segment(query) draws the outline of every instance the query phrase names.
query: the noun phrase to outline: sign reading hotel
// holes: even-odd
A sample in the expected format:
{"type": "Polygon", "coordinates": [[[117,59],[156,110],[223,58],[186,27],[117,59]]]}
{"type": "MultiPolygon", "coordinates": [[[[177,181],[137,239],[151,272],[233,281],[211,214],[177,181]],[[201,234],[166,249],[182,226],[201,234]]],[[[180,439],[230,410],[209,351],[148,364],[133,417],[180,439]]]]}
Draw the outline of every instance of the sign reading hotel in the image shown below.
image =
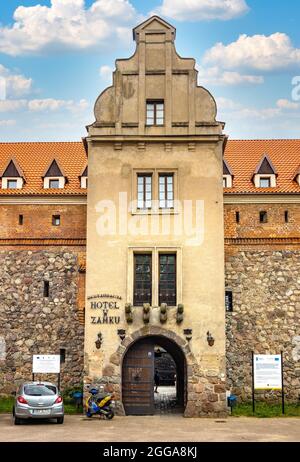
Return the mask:
{"type": "Polygon", "coordinates": [[[91,310],[95,311],[95,315],[91,317],[91,324],[120,324],[120,316],[116,316],[116,310],[120,310],[119,302],[123,298],[117,295],[105,294],[98,294],[96,295],[88,296],[87,299],[90,305],[91,310]]]}
{"type": "Polygon", "coordinates": [[[60,373],[60,355],[33,355],[33,365],[32,370],[33,374],[38,373],[60,373]]]}
{"type": "Polygon", "coordinates": [[[254,390],[282,390],[282,372],[281,355],[254,355],[253,360],[254,358],[254,390]]]}

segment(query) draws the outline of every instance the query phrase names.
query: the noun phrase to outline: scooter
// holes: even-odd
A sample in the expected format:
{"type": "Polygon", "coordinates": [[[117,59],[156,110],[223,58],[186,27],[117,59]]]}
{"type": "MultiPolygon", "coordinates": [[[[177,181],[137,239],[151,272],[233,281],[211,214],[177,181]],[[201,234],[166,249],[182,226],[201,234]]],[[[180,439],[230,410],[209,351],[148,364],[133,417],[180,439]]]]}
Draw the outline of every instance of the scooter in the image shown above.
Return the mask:
{"type": "Polygon", "coordinates": [[[86,404],[86,416],[90,418],[94,415],[104,416],[108,420],[113,419],[114,415],[114,406],[113,395],[103,392],[99,393],[99,389],[93,388],[88,391],[92,395],[87,398],[86,404]]]}

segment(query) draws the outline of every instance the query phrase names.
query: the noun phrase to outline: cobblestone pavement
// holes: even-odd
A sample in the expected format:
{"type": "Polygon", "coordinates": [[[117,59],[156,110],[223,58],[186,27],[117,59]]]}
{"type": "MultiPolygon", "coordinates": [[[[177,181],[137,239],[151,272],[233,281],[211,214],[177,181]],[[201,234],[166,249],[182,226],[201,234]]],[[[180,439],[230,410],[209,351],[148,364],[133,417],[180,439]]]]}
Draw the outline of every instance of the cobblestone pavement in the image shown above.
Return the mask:
{"type": "Polygon", "coordinates": [[[10,415],[1,414],[0,419],[0,442],[111,442],[219,442],[300,442],[300,418],[280,418],[264,419],[240,417],[230,417],[226,419],[186,418],[176,415],[161,415],[142,417],[129,416],[125,417],[116,417],[111,421],[100,420],[97,418],[87,419],[82,416],[66,416],[64,425],[58,425],[54,422],[41,422],[37,421],[20,426],[14,426],[10,415]]]}
{"type": "Polygon", "coordinates": [[[182,413],[182,409],[177,405],[176,398],[176,390],[175,386],[158,386],[158,393],[154,393],[155,411],[156,414],[164,415],[165,414],[178,414],[182,413]]]}

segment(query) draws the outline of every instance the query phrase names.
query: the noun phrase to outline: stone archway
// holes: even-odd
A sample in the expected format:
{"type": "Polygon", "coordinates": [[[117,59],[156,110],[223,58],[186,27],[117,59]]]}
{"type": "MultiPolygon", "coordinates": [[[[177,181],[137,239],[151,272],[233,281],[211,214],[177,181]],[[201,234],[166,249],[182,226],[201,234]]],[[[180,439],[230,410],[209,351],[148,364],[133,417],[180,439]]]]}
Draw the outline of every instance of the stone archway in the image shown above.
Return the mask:
{"type": "Polygon", "coordinates": [[[171,331],[157,326],[146,326],[125,337],[115,353],[110,358],[110,363],[103,370],[103,379],[108,376],[110,377],[106,381],[108,391],[114,392],[115,396],[117,415],[126,415],[122,401],[122,366],[125,355],[131,346],[140,339],[151,337],[160,337],[168,340],[178,347],[185,357],[186,365],[186,390],[185,409],[184,416],[192,416],[195,414],[194,403],[189,399],[195,396],[195,380],[192,379],[198,372],[196,360],[190,349],[188,342],[171,331]]]}

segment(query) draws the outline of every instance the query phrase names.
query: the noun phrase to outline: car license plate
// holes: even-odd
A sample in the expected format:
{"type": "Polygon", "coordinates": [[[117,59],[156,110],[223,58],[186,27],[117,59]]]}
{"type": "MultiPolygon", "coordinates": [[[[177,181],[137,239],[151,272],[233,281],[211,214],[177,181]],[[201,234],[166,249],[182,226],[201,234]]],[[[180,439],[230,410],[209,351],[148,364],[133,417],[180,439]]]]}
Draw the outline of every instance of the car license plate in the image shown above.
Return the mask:
{"type": "Polygon", "coordinates": [[[31,412],[35,415],[49,415],[51,411],[46,409],[47,410],[43,409],[36,409],[38,410],[34,410],[31,412]]]}

